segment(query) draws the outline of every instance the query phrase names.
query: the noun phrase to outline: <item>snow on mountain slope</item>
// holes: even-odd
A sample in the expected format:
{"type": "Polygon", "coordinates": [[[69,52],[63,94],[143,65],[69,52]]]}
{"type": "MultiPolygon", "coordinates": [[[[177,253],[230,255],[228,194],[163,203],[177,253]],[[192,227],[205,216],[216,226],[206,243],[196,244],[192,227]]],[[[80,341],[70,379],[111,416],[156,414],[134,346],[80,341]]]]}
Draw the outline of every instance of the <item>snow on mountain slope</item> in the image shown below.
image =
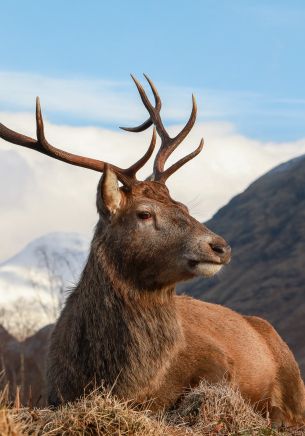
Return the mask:
{"type": "Polygon", "coordinates": [[[77,281],[86,260],[89,248],[89,241],[83,236],[76,233],[62,233],[58,232],[45,235],[32,241],[18,254],[4,262],[0,263],[0,310],[5,310],[11,313],[18,312],[22,308],[27,312],[27,316],[34,318],[39,325],[54,321],[59,309],[65,298],[66,290],[72,287],[77,281]]]}

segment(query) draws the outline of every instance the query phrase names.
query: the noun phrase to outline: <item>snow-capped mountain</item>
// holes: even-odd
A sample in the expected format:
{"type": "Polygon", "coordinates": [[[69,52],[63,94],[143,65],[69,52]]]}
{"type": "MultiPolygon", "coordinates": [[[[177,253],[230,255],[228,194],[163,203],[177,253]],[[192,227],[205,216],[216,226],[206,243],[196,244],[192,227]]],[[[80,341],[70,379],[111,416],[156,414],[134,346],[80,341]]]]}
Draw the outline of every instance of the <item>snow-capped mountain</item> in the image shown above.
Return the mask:
{"type": "Polygon", "coordinates": [[[89,247],[88,239],[76,233],[66,233],[58,232],[48,234],[32,241],[20,252],[5,262],[0,263],[0,310],[13,313],[20,311],[26,311],[28,316],[35,318],[36,322],[40,325],[53,321],[57,314],[60,306],[64,301],[67,289],[71,288],[77,281],[87,258],[89,247]]]}

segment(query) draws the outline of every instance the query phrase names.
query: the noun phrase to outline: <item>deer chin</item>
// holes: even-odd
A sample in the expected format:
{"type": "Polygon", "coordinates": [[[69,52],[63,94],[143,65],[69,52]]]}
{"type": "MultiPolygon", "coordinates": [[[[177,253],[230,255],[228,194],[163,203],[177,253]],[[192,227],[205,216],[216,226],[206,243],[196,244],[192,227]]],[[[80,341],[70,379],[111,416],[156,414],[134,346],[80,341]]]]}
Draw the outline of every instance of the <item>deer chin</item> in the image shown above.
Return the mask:
{"type": "Polygon", "coordinates": [[[188,264],[190,270],[194,276],[202,276],[207,278],[212,277],[218,273],[222,268],[223,264],[218,263],[209,261],[202,261],[190,260],[189,259],[188,264]]]}

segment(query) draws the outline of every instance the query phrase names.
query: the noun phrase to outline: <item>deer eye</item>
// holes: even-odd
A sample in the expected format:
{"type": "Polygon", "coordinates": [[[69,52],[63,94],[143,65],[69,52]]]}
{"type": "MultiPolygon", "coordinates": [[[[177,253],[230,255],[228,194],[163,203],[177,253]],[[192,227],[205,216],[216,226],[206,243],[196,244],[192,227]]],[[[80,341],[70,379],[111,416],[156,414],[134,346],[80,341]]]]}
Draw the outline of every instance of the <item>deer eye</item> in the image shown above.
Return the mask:
{"type": "Polygon", "coordinates": [[[152,214],[149,212],[145,211],[141,211],[137,213],[137,217],[142,220],[147,220],[151,218],[152,218],[152,214]]]}

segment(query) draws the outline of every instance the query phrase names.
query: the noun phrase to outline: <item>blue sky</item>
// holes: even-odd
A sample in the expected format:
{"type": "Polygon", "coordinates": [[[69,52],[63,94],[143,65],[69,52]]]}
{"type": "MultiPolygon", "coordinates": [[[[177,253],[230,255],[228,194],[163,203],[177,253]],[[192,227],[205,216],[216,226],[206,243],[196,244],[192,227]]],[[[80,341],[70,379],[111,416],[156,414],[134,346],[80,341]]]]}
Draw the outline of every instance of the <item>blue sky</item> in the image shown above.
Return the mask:
{"type": "MultiPolygon", "coordinates": [[[[128,77],[130,72],[140,75],[143,71],[149,74],[157,84],[165,89],[171,87],[172,91],[167,93],[174,108],[175,94],[182,95],[177,99],[189,107],[189,95],[192,90],[199,96],[199,116],[205,120],[227,121],[232,122],[241,134],[264,141],[283,141],[296,140],[305,136],[305,24],[305,2],[296,0],[254,1],[249,0],[155,1],[64,1],[10,0],[2,3],[0,32],[1,44],[0,72],[29,75],[44,99],[45,85],[38,84],[44,76],[53,81],[51,92],[58,101],[58,105],[47,104],[46,112],[49,119],[55,123],[66,122],[76,125],[95,124],[99,126],[115,127],[129,118],[121,115],[104,116],[88,110],[87,104],[79,100],[79,111],[64,110],[62,87],[56,87],[56,80],[76,83],[71,92],[86,84],[95,83],[100,90],[100,81],[112,84],[110,89],[123,97],[130,92],[133,99],[136,93],[128,77]]],[[[18,90],[14,82],[3,82],[6,94],[1,96],[1,81],[0,86],[0,110],[30,110],[31,95],[21,96],[27,90],[18,90]]],[[[168,117],[171,122],[180,121],[180,115],[174,113],[168,117]]]]}

